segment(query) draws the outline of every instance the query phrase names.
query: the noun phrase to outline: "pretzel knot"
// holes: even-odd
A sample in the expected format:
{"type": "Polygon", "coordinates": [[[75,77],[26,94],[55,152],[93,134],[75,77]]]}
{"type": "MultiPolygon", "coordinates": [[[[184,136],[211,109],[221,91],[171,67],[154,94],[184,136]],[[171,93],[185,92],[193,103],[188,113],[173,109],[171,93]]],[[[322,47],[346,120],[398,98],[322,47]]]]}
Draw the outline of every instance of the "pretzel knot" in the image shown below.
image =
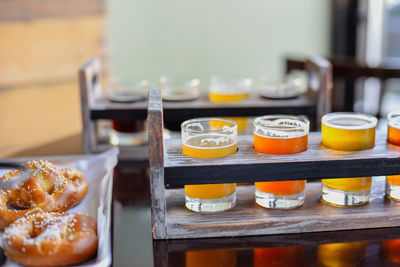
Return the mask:
{"type": "Polygon", "coordinates": [[[93,256],[97,249],[97,223],[95,219],[87,215],[82,214],[62,213],[48,213],[44,212],[39,209],[35,209],[14,222],[4,231],[3,246],[6,255],[18,262],[24,265],[31,266],[61,266],[73,264],[87,260],[93,256]]]}
{"type": "MultiPolygon", "coordinates": [[[[31,175],[29,179],[23,183],[18,184],[10,188],[4,189],[0,191],[0,228],[3,229],[29,211],[35,208],[39,208],[44,211],[55,212],[64,212],[83,199],[87,192],[88,188],[88,184],[83,174],[76,170],[69,168],[61,169],[52,163],[45,161],[32,161],[25,164],[31,171],[31,175]]],[[[17,170],[13,170],[3,175],[0,179],[11,179],[21,171],[17,170]]]]}

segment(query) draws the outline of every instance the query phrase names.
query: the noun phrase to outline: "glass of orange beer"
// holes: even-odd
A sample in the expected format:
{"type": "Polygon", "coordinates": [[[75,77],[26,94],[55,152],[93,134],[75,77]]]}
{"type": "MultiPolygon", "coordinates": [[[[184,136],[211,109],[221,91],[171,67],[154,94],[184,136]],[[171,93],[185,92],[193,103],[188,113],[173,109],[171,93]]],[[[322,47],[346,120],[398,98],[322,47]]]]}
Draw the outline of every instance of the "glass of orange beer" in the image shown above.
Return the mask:
{"type": "MultiPolygon", "coordinates": [[[[322,117],[322,124],[321,128],[322,140],[322,145],[331,149],[343,151],[356,151],[374,148],[375,142],[375,132],[377,121],[375,117],[366,114],[346,112],[329,113],[322,117]]],[[[356,178],[326,179],[322,179],[322,199],[328,203],[338,206],[353,206],[365,204],[369,201],[371,182],[371,177],[358,177],[356,178]]]]}
{"type": "MultiPolygon", "coordinates": [[[[307,150],[309,127],[309,121],[305,118],[299,116],[281,115],[269,115],[256,118],[253,124],[254,144],[254,150],[261,153],[270,154],[283,155],[299,153],[307,150]]],[[[306,180],[295,180],[293,181],[261,182],[255,182],[256,192],[255,190],[256,203],[261,206],[266,208],[281,209],[288,209],[300,206],[304,203],[306,180]]]]}
{"type": "MultiPolygon", "coordinates": [[[[237,125],[234,121],[217,118],[201,118],[199,119],[194,119],[183,122],[181,126],[182,132],[182,151],[184,155],[197,158],[215,158],[228,156],[237,152],[237,125]]],[[[236,183],[227,183],[225,184],[185,185],[185,195],[186,206],[188,209],[196,212],[217,212],[230,209],[234,207],[236,202],[236,183]]]]}
{"type": "MultiPolygon", "coordinates": [[[[390,144],[395,145],[400,147],[400,111],[396,112],[393,112],[389,113],[387,122],[388,124],[388,134],[387,139],[390,144]]],[[[392,199],[399,200],[400,200],[400,175],[395,175],[391,176],[387,176],[386,183],[386,189],[385,191],[387,196],[392,199]]]]}

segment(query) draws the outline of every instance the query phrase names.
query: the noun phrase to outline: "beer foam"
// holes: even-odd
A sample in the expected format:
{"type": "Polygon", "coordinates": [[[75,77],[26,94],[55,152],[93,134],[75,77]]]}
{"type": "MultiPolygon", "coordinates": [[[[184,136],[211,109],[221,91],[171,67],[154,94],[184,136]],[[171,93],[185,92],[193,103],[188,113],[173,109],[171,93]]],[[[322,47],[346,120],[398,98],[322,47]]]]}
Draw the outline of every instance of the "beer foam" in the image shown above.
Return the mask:
{"type": "Polygon", "coordinates": [[[223,125],[222,132],[226,133],[233,134],[233,128],[226,125],[224,127],[223,125]]]}
{"type": "Polygon", "coordinates": [[[356,130],[361,130],[376,127],[377,122],[376,118],[370,115],[357,113],[344,113],[338,112],[340,113],[331,113],[326,115],[322,117],[322,124],[328,127],[341,129],[356,130]]]}
{"type": "Polygon", "coordinates": [[[188,125],[187,124],[187,129],[190,130],[195,131],[204,132],[204,128],[202,124],[198,122],[196,123],[192,123],[188,125]]]}
{"type": "Polygon", "coordinates": [[[216,134],[213,133],[209,134],[204,134],[187,137],[185,141],[184,139],[184,145],[190,147],[198,149],[217,149],[231,146],[235,144],[236,143],[234,139],[232,136],[223,134],[216,134]]]}
{"type": "Polygon", "coordinates": [[[285,139],[301,137],[308,134],[308,126],[305,122],[298,120],[286,118],[278,118],[274,120],[264,120],[260,119],[260,120],[256,122],[255,127],[256,129],[254,133],[260,136],[274,138],[281,138],[285,139]]]}

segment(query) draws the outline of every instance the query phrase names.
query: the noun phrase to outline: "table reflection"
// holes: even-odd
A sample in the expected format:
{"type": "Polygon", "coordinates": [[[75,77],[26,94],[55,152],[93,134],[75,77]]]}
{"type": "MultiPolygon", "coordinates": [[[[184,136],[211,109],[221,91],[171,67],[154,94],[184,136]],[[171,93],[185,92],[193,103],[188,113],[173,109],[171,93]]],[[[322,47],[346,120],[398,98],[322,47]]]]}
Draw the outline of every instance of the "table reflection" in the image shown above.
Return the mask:
{"type": "Polygon", "coordinates": [[[294,266],[303,266],[303,258],[304,248],[301,246],[291,246],[287,247],[262,248],[254,249],[254,267],[275,267],[280,266],[284,267],[289,266],[287,267],[294,266]]]}
{"type": "Polygon", "coordinates": [[[146,267],[157,266],[183,267],[196,266],[212,267],[216,266],[223,267],[234,267],[295,266],[397,266],[400,262],[400,233],[399,228],[388,228],[312,233],[245,237],[166,240],[151,240],[151,225],[148,168],[147,163],[120,162],[115,170],[114,183],[113,260],[114,266],[137,266],[146,267]]]}
{"type": "Polygon", "coordinates": [[[186,251],[185,256],[185,267],[219,267],[223,266],[230,267],[236,267],[237,265],[236,250],[199,250],[197,251],[186,251]]]}
{"type": "Polygon", "coordinates": [[[386,260],[387,260],[394,263],[400,264],[400,239],[393,239],[391,240],[386,240],[381,243],[381,249],[386,260]]]}
{"type": "Polygon", "coordinates": [[[339,243],[323,244],[318,246],[318,262],[323,266],[336,267],[357,266],[363,260],[366,249],[368,245],[368,242],[351,242],[347,243],[339,243]]]}

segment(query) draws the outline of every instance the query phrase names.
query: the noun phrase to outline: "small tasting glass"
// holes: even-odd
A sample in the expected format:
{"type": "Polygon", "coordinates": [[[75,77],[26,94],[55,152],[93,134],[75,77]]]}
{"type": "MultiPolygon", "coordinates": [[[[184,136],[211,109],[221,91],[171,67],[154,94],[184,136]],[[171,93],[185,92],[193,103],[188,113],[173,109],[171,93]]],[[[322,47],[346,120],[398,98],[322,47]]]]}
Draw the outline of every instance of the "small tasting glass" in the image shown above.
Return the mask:
{"type": "MultiPolygon", "coordinates": [[[[396,111],[398,112],[393,112],[389,113],[387,118],[388,132],[387,141],[391,144],[399,147],[400,149],[400,111],[396,111]]],[[[400,175],[394,175],[390,176],[387,176],[386,183],[386,190],[385,188],[386,196],[388,197],[395,200],[400,200],[400,175]]]]}
{"type": "MultiPolygon", "coordinates": [[[[376,117],[366,114],[347,112],[337,112],[328,114],[322,117],[322,124],[321,128],[322,140],[322,145],[327,148],[335,150],[346,151],[357,151],[374,148],[375,143],[375,132],[377,121],[376,117]]],[[[322,199],[326,202],[335,206],[355,206],[364,204],[369,201],[371,185],[371,177],[355,177],[357,178],[322,179],[322,199]]]]}
{"type": "MultiPolygon", "coordinates": [[[[254,142],[254,147],[255,151],[266,154],[284,155],[300,153],[307,150],[309,129],[309,121],[305,118],[299,116],[281,115],[269,115],[256,118],[253,124],[254,142]]],[[[261,182],[255,182],[256,191],[255,192],[256,203],[262,207],[274,209],[289,209],[301,206],[304,202],[306,180],[295,180],[291,181],[261,182]]]]}
{"type": "MultiPolygon", "coordinates": [[[[225,157],[236,153],[237,149],[237,125],[234,121],[216,118],[201,118],[186,121],[181,125],[182,137],[182,151],[184,155],[197,158],[212,158],[225,157]]],[[[223,184],[212,184],[190,185],[185,185],[185,204],[188,209],[197,212],[217,212],[227,210],[233,208],[236,202],[236,183],[225,183],[223,184]]]]}
{"type": "MultiPolygon", "coordinates": [[[[147,143],[146,126],[146,120],[113,120],[111,123],[112,129],[110,130],[109,141],[112,145],[129,146],[141,145],[147,143]]],[[[124,104],[143,101],[146,99],[146,94],[149,87],[149,82],[146,80],[142,80],[134,82],[121,82],[114,79],[109,85],[107,89],[107,96],[111,102],[124,104]]]]}

